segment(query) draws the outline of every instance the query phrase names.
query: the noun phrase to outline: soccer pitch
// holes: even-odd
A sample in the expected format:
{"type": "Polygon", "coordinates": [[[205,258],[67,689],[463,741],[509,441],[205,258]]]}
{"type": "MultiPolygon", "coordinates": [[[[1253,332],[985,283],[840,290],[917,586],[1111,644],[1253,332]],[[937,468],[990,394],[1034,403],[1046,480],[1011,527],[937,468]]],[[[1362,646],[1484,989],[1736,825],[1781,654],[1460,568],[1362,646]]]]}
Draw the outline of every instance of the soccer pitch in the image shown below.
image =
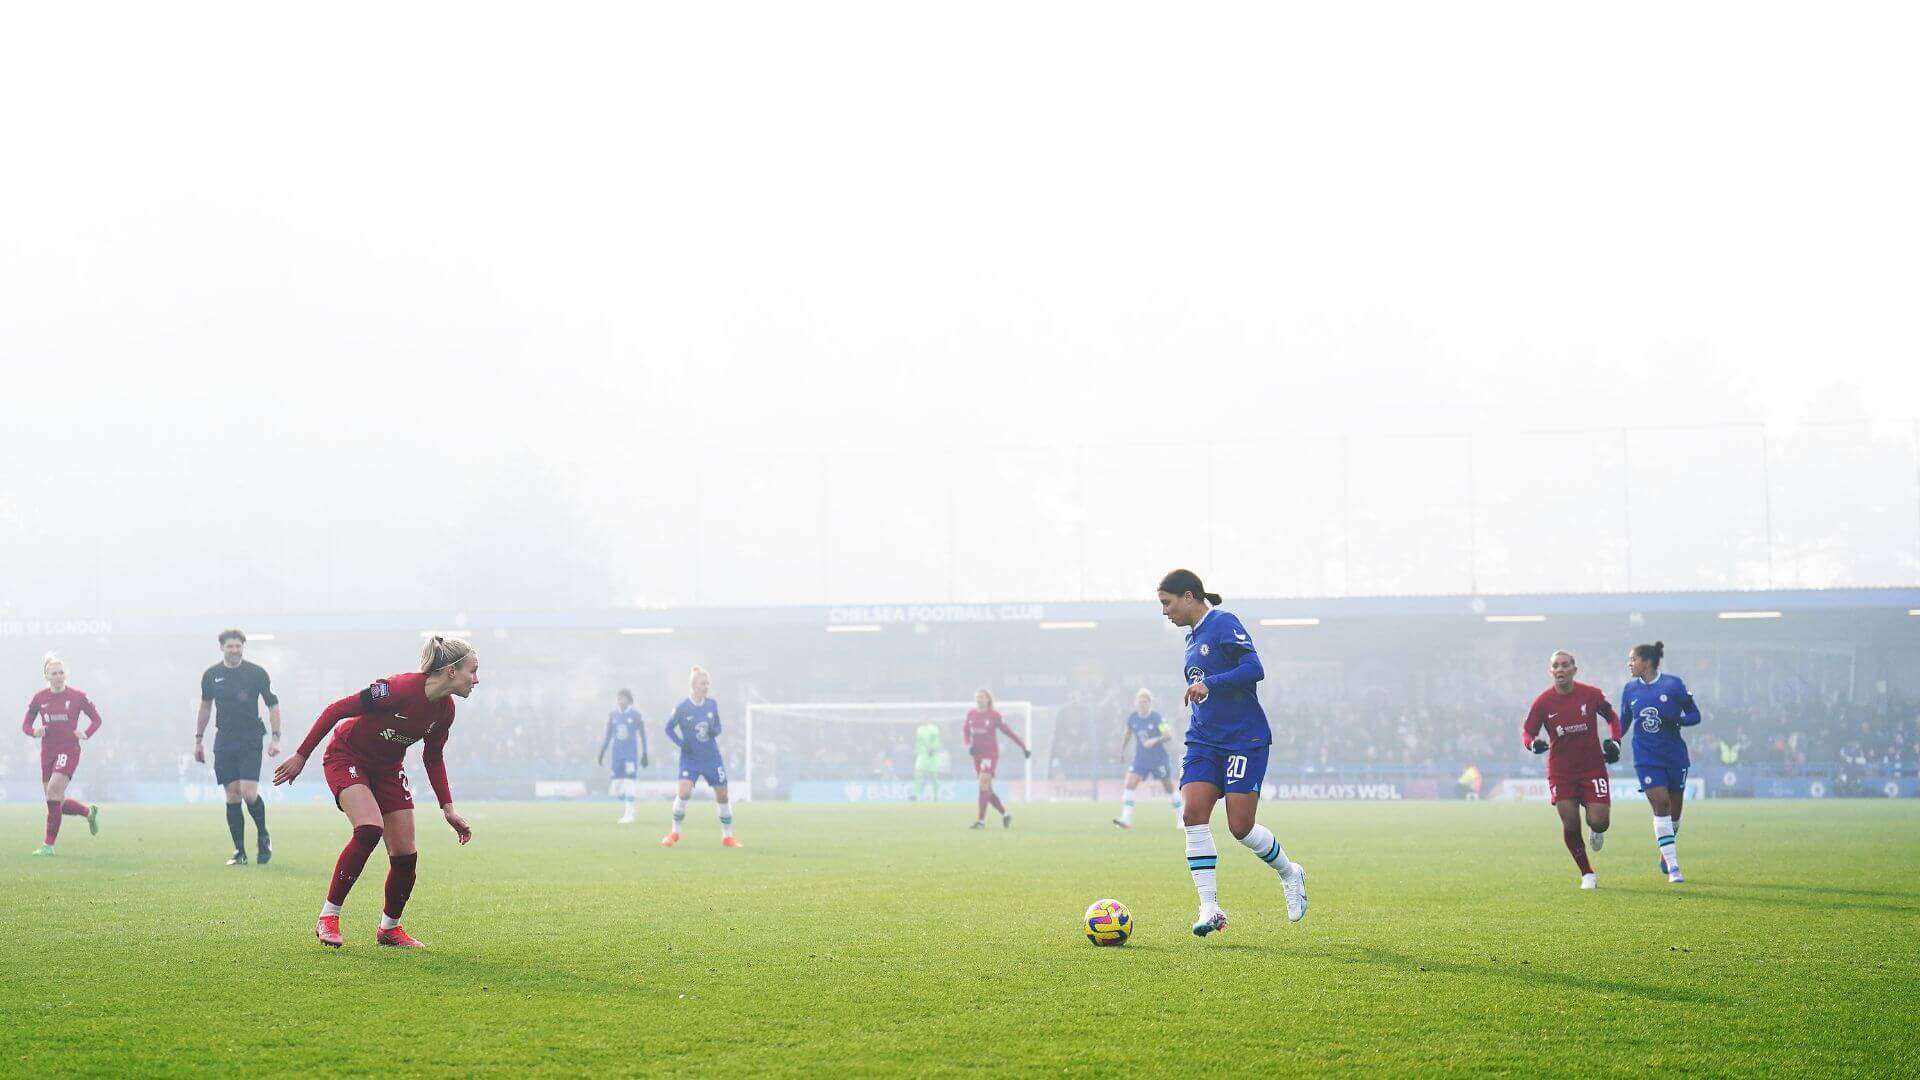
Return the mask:
{"type": "Polygon", "coordinates": [[[229,869],[219,808],[107,807],[100,837],[69,821],[55,859],[28,858],[43,818],[38,805],[0,808],[0,955],[0,1074],[161,1076],[205,1073],[439,1075],[741,1074],[1506,1072],[1905,1073],[1920,1053],[1920,805],[1913,802],[1692,802],[1680,837],[1687,885],[1659,877],[1646,807],[1622,798],[1607,849],[1594,858],[1603,888],[1582,893],[1548,806],[1442,803],[1268,804],[1261,815],[1309,872],[1311,914],[1291,926],[1274,876],[1238,845],[1222,848],[1219,881],[1232,926],[1206,941],[1188,933],[1195,902],[1170,810],[1145,801],[1130,833],[1111,826],[1111,805],[1014,805],[1014,829],[968,832],[971,805],[825,807],[751,803],[738,814],[743,850],[721,849],[710,803],[695,804],[679,848],[659,849],[667,807],[645,805],[640,826],[616,827],[614,805],[470,804],[476,842],[462,850],[432,811],[421,814],[421,877],[404,922],[430,949],[408,954],[372,945],[386,856],[375,854],[346,909],[347,949],[322,949],[310,930],[346,824],[328,808],[274,809],[272,865],[229,869]],[[1079,933],[1080,912],[1102,895],[1128,903],[1139,926],[1125,949],[1095,949],[1079,933]]]}

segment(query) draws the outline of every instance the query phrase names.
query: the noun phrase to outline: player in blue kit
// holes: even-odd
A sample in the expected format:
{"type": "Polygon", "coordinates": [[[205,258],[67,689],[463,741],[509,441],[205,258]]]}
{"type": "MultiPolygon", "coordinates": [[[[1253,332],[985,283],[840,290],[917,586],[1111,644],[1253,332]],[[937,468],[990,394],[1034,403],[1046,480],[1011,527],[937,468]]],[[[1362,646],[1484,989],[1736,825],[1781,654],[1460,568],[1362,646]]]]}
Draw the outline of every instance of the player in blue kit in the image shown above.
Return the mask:
{"type": "Polygon", "coordinates": [[[1188,866],[1201,903],[1192,930],[1199,937],[1224,929],[1228,918],[1218,904],[1216,877],[1217,851],[1210,824],[1213,809],[1224,794],[1229,828],[1235,838],[1276,870],[1283,888],[1289,920],[1302,920],[1307,908],[1304,869],[1290,859],[1271,831],[1254,820],[1271,742],[1271,731],[1255,690],[1265,673],[1249,633],[1235,616],[1218,608],[1223,598],[1205,590],[1199,576],[1181,568],[1166,575],[1157,591],[1163,614],[1176,626],[1188,628],[1183,674],[1190,717],[1180,781],[1188,866]]]}
{"type": "Polygon", "coordinates": [[[742,846],[732,833],[733,815],[730,803],[726,770],[716,741],[722,729],[717,703],[708,697],[711,676],[697,665],[690,674],[690,696],[678,704],[664,729],[667,736],[681,751],[677,796],[673,802],[671,830],[660,843],[669,848],[678,842],[687,804],[697,780],[705,779],[714,793],[724,846],[736,848],[742,846]]]}
{"type": "Polygon", "coordinates": [[[1124,781],[1121,815],[1112,821],[1117,827],[1130,828],[1135,802],[1135,790],[1143,779],[1150,777],[1160,781],[1169,799],[1169,804],[1178,810],[1181,804],[1173,783],[1167,745],[1172,739],[1160,714],[1152,708],[1153,700],[1151,693],[1143,688],[1136,694],[1135,709],[1126,716],[1121,748],[1123,755],[1129,738],[1135,742],[1135,751],[1124,781]]]}
{"type": "Polygon", "coordinates": [[[616,696],[616,709],[609,714],[606,730],[596,760],[604,764],[610,747],[612,751],[610,794],[622,800],[623,812],[617,824],[634,823],[638,770],[650,764],[642,716],[633,706],[633,696],[628,689],[620,689],[616,696]]]}
{"type": "Polygon", "coordinates": [[[1632,727],[1632,748],[1636,774],[1651,806],[1661,868],[1671,884],[1684,882],[1676,852],[1677,830],[1682,810],[1690,756],[1679,729],[1701,723],[1701,712],[1681,678],[1659,672],[1664,656],[1664,642],[1634,645],[1627,662],[1631,677],[1621,693],[1621,715],[1632,727]]]}

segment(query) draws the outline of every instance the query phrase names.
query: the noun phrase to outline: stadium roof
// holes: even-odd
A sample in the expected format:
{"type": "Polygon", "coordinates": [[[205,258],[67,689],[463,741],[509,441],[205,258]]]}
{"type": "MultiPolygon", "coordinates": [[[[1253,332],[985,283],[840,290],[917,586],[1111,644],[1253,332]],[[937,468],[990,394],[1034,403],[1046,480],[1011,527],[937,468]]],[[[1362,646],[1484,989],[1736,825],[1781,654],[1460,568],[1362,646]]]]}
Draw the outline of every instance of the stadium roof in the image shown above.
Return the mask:
{"type": "MultiPolygon", "coordinates": [[[[530,629],[627,631],[642,634],[688,629],[758,626],[866,626],[978,624],[1116,624],[1157,622],[1161,617],[1155,602],[1146,597],[1137,602],[1005,603],[919,603],[756,607],[626,608],[500,612],[272,613],[0,620],[0,637],[55,637],[208,633],[235,624],[253,633],[343,633],[369,631],[446,632],[530,629]]],[[[1765,617],[1816,612],[1920,612],[1920,588],[1704,592],[1229,599],[1227,606],[1245,621],[1431,617],[1470,617],[1523,621],[1530,616],[1573,616],[1694,613],[1765,617]]]]}

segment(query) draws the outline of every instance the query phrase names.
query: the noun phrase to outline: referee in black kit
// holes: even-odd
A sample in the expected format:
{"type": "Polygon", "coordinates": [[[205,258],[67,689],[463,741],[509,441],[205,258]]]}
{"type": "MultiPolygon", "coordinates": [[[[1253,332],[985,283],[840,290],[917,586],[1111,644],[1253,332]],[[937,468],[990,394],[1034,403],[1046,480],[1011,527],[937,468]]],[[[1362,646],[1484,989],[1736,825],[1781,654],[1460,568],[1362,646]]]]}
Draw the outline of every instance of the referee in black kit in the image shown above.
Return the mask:
{"type": "Polygon", "coordinates": [[[218,635],[224,659],[203,673],[194,747],[195,761],[205,763],[204,733],[211,714],[217,712],[214,757],[215,780],[224,787],[226,816],[234,847],[228,866],[246,866],[243,801],[256,823],[258,863],[269,863],[272,850],[265,819],[265,806],[258,789],[263,741],[266,735],[258,713],[258,700],[264,700],[269,709],[271,741],[266,743],[266,754],[277,756],[280,750],[281,718],[278,699],[271,691],[268,673],[261,667],[242,658],[246,637],[239,629],[227,629],[218,635]]]}

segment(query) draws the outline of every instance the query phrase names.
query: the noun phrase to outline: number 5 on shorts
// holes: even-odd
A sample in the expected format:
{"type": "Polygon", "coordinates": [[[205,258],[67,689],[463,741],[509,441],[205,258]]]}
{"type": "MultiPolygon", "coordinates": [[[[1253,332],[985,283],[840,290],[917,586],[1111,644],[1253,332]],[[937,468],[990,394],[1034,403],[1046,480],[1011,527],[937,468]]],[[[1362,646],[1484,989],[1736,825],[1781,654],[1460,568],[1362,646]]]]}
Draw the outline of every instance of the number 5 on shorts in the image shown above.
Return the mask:
{"type": "Polygon", "coordinates": [[[1247,770],[1248,758],[1244,755],[1232,755],[1227,758],[1225,775],[1228,780],[1244,779],[1247,770]]]}

